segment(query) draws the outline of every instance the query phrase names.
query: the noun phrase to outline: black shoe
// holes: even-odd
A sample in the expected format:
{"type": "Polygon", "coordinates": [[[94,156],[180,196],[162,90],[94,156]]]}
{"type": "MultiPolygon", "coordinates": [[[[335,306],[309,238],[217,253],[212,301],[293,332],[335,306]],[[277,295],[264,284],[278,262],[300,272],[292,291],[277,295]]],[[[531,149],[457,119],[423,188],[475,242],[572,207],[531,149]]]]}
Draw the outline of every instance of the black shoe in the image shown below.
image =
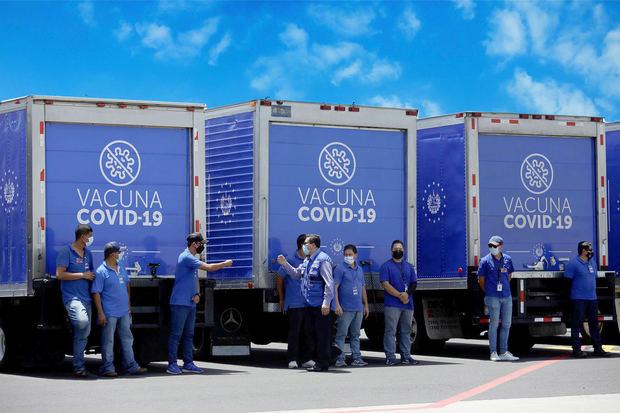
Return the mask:
{"type": "Polygon", "coordinates": [[[324,372],[328,371],[328,368],[322,368],[317,365],[314,366],[306,369],[308,370],[306,371],[313,372],[324,372]]]}
{"type": "Polygon", "coordinates": [[[574,358],[585,358],[588,356],[582,351],[573,351],[572,356],[574,358]]]}
{"type": "Polygon", "coordinates": [[[599,349],[597,349],[593,351],[592,355],[596,357],[609,357],[612,355],[608,352],[603,351],[605,350],[599,349]]]}

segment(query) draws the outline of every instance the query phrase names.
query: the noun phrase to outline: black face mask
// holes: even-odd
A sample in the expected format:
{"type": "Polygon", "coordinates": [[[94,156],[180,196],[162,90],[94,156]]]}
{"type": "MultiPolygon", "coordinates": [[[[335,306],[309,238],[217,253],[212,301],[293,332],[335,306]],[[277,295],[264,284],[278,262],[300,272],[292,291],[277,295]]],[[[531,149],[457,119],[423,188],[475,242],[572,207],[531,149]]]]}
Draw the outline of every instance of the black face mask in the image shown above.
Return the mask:
{"type": "Polygon", "coordinates": [[[202,253],[204,249],[204,245],[200,244],[202,245],[198,246],[196,250],[198,254],[201,254],[202,253]]]}
{"type": "Polygon", "coordinates": [[[401,259],[403,257],[404,253],[402,250],[397,250],[392,252],[392,257],[395,259],[401,259]]]}
{"type": "Polygon", "coordinates": [[[588,252],[587,255],[588,260],[592,259],[594,255],[594,253],[592,252],[588,252]]]}

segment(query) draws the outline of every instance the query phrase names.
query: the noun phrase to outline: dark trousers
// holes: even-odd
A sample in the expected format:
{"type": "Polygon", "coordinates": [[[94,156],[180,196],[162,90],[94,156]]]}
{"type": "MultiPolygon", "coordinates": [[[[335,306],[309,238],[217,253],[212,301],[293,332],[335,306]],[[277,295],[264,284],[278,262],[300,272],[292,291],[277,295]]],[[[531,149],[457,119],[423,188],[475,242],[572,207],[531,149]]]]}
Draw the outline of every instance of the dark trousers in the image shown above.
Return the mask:
{"type": "Polygon", "coordinates": [[[287,310],[288,322],[288,345],[287,352],[289,361],[297,361],[299,364],[305,362],[311,359],[314,351],[313,339],[309,334],[310,330],[304,327],[305,313],[305,307],[299,308],[290,308],[287,310]],[[310,356],[306,358],[309,349],[310,356]]]}
{"type": "Polygon", "coordinates": [[[587,318],[588,320],[589,331],[591,336],[594,349],[598,350],[602,348],[602,343],[600,333],[598,329],[598,311],[597,300],[586,300],[577,299],[572,300],[573,310],[571,330],[571,334],[573,351],[580,351],[581,347],[581,343],[579,335],[583,321],[587,318]]]}
{"type": "MultiPolygon", "coordinates": [[[[331,345],[334,321],[332,311],[325,317],[321,312],[321,307],[306,307],[305,310],[306,317],[305,324],[311,338],[310,342],[314,344],[314,348],[316,351],[316,357],[315,361],[317,366],[322,369],[328,369],[330,363],[331,351],[331,345]]],[[[312,349],[308,350],[307,347],[304,351],[305,360],[312,358],[312,349]]]]}

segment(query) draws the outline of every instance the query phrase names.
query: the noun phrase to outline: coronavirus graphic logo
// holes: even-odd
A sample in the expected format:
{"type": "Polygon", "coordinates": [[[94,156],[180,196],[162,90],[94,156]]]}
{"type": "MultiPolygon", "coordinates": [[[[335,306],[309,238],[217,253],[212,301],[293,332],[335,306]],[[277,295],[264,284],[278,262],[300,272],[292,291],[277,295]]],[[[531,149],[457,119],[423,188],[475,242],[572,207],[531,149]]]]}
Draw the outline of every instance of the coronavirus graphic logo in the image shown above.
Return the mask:
{"type": "Polygon", "coordinates": [[[125,186],[131,184],[139,175],[141,166],[141,162],[139,154],[137,150],[133,145],[126,141],[120,140],[116,140],[108,144],[102,151],[100,157],[100,170],[105,179],[111,184],[117,186],[125,186]]]}
{"type": "Polygon", "coordinates": [[[521,168],[521,179],[524,186],[528,191],[534,194],[541,194],[549,190],[553,181],[553,168],[551,163],[548,158],[541,154],[535,153],[526,157],[523,162],[521,168]]]}
{"type": "Polygon", "coordinates": [[[322,176],[328,183],[335,185],[343,185],[350,181],[354,176],[356,167],[356,160],[353,151],[345,144],[338,142],[332,142],[323,148],[319,156],[319,169],[322,176]]]}
{"type": "Polygon", "coordinates": [[[433,181],[433,182],[427,185],[423,192],[422,196],[423,204],[422,208],[424,213],[424,217],[430,222],[434,223],[442,220],[440,219],[445,215],[446,200],[446,196],[443,189],[440,184],[433,181]]]}

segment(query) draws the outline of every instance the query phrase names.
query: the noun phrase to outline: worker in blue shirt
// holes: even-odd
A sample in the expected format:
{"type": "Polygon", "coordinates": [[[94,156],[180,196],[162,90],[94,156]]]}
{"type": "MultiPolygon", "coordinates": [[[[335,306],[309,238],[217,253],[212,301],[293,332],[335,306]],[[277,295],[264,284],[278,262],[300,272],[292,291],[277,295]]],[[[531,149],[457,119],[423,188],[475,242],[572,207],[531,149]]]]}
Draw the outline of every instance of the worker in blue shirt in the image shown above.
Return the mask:
{"type": "MultiPolygon", "coordinates": [[[[299,367],[299,364],[306,368],[313,366],[312,354],[314,350],[311,337],[307,334],[309,329],[304,328],[304,319],[305,307],[301,281],[288,275],[281,265],[277,272],[276,279],[276,286],[280,299],[280,311],[286,312],[288,320],[288,332],[287,353],[289,361],[288,368],[293,369],[299,367]]],[[[296,268],[301,264],[306,256],[303,251],[303,243],[305,242],[306,234],[300,234],[296,239],[297,250],[288,260],[291,265],[296,268]]]]}
{"type": "Polygon", "coordinates": [[[197,232],[187,235],[187,248],[179,255],[175,273],[174,285],[170,299],[171,325],[168,347],[168,367],[166,372],[170,374],[179,374],[183,372],[194,373],[202,373],[203,371],[193,363],[193,340],[196,311],[196,304],[200,302],[200,287],[197,270],[216,271],[222,268],[232,266],[232,260],[228,260],[218,263],[208,264],[197,259],[194,255],[203,253],[204,246],[208,241],[204,239],[201,233],[197,232]],[[184,364],[182,370],[177,365],[178,346],[182,339],[182,352],[184,364]]]}
{"type": "Polygon", "coordinates": [[[597,275],[596,266],[593,249],[591,243],[586,241],[582,241],[578,243],[578,256],[572,259],[567,265],[565,271],[564,276],[572,280],[571,292],[570,297],[573,307],[571,330],[572,345],[573,351],[572,356],[576,358],[583,358],[587,356],[581,349],[581,344],[579,336],[583,321],[587,316],[594,350],[593,355],[599,357],[609,357],[610,353],[603,351],[600,333],[598,329],[598,310],[596,290],[596,281],[597,275]]]}
{"type": "Polygon", "coordinates": [[[490,251],[480,262],[477,274],[480,287],[485,293],[484,302],[489,311],[489,328],[488,333],[490,353],[490,361],[515,361],[520,359],[508,351],[508,340],[512,317],[512,297],[510,287],[510,282],[514,267],[510,256],[503,253],[504,241],[500,236],[494,235],[489,239],[488,246],[490,251]],[[501,328],[499,334],[499,355],[497,349],[497,331],[501,318],[501,328]]]}
{"type": "Polygon", "coordinates": [[[302,289],[304,298],[306,325],[312,336],[317,357],[316,364],[308,367],[308,371],[327,371],[330,363],[332,333],[334,316],[331,310],[333,306],[334,289],[332,267],[332,259],[320,249],[320,236],[315,234],[308,234],[302,247],[303,251],[306,256],[302,264],[295,268],[291,266],[283,255],[279,255],[277,259],[288,275],[296,279],[302,279],[302,289]]]}
{"type": "Polygon", "coordinates": [[[73,327],[73,364],[74,374],[79,377],[88,377],[88,373],[85,367],[84,352],[86,348],[91,325],[91,309],[90,282],[95,278],[92,254],[88,248],[94,241],[92,228],[88,225],[82,224],[75,228],[75,241],[59,250],[56,262],[56,276],[60,283],[63,303],[65,307],[70,321],[73,327]]]}
{"type": "Polygon", "coordinates": [[[117,242],[113,241],[107,243],[104,247],[104,260],[95,272],[95,278],[92,284],[91,290],[98,314],[98,324],[102,327],[101,342],[102,365],[99,373],[107,377],[113,377],[117,376],[114,365],[114,337],[117,332],[121,347],[124,369],[130,374],[143,374],[147,369],[138,365],[135,360],[133,350],[133,337],[130,327],[131,323],[130,306],[130,281],[125,269],[121,262],[124,253],[117,242]]]}
{"type": "Polygon", "coordinates": [[[414,308],[412,295],[417,284],[417,277],[413,265],[404,260],[404,245],[402,241],[396,239],[391,245],[391,253],[392,257],[381,266],[379,271],[380,281],[384,290],[384,319],[385,323],[384,336],[384,349],[386,356],[386,364],[390,367],[398,364],[395,356],[396,350],[396,332],[400,330],[399,342],[402,364],[411,365],[418,365],[420,363],[411,356],[411,336],[414,308]]]}
{"type": "Polygon", "coordinates": [[[360,343],[360,331],[363,317],[368,318],[369,310],[363,270],[357,261],[358,255],[356,245],[349,244],[344,247],[343,253],[344,257],[344,265],[336,267],[334,272],[335,294],[335,313],[338,317],[335,344],[342,351],[335,363],[335,367],[343,367],[347,366],[345,359],[345,338],[349,333],[352,358],[351,366],[361,367],[369,364],[361,358],[360,343]]]}

